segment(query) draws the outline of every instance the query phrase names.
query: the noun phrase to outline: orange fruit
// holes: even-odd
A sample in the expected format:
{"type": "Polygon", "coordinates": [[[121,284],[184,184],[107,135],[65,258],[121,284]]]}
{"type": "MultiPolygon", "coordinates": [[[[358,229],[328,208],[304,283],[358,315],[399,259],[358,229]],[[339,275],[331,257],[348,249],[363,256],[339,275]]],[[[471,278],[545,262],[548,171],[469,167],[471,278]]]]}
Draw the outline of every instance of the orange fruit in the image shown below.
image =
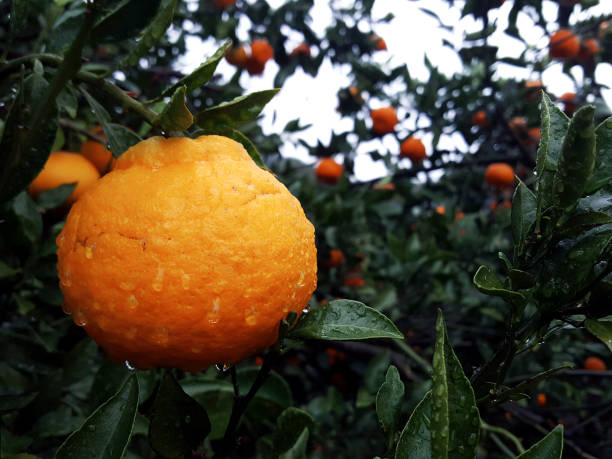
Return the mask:
{"type": "Polygon", "coordinates": [[[114,362],[128,361],[137,368],[174,367],[189,371],[200,371],[214,363],[234,363],[261,351],[277,341],[279,322],[291,311],[302,312],[316,286],[317,261],[313,226],[306,218],[299,202],[274,176],[256,165],[241,144],[226,137],[211,135],[195,139],[152,137],[133,146],[118,159],[115,169],[101,179],[75,203],[58,238],[58,272],[66,310],[106,352],[114,362]]]}
{"type": "Polygon", "coordinates": [[[396,189],[395,185],[392,183],[387,183],[383,184],[375,184],[373,187],[373,189],[378,190],[390,190],[392,191],[396,189]]]}
{"type": "Polygon", "coordinates": [[[366,284],[365,283],[364,279],[360,277],[350,277],[345,280],[344,285],[348,287],[362,287],[366,284]]]}
{"type": "Polygon", "coordinates": [[[593,371],[606,371],[607,368],[605,363],[600,358],[596,357],[588,357],[585,361],[585,369],[593,371]]]}
{"type": "Polygon", "coordinates": [[[473,114],[472,119],[472,124],[481,128],[484,128],[488,126],[488,121],[486,113],[483,109],[473,114]]]}
{"type": "Polygon", "coordinates": [[[335,161],[333,158],[324,158],[316,165],[315,173],[318,179],[323,182],[332,185],[336,184],[341,176],[343,172],[343,166],[335,161]]]}
{"type": "Polygon", "coordinates": [[[582,62],[593,62],[595,55],[599,53],[600,47],[598,41],[594,38],[589,38],[582,43],[577,58],[582,62]]]}
{"type": "Polygon", "coordinates": [[[246,66],[247,70],[250,75],[262,75],[265,68],[265,62],[262,63],[251,57],[249,57],[246,62],[246,66]]]}
{"type": "Polygon", "coordinates": [[[264,39],[257,39],[252,42],[251,47],[251,57],[255,60],[260,63],[265,63],[274,57],[274,51],[272,47],[268,41],[264,39]]]}
{"type": "Polygon", "coordinates": [[[460,212],[456,213],[455,217],[455,221],[457,221],[465,217],[465,213],[463,212],[460,212]]]}
{"type": "Polygon", "coordinates": [[[375,34],[370,37],[370,40],[375,43],[376,50],[387,50],[387,46],[385,40],[383,39],[379,36],[375,34]]]}
{"type": "Polygon", "coordinates": [[[306,58],[310,58],[311,56],[310,46],[306,43],[302,43],[299,45],[291,51],[290,56],[293,57],[303,56],[306,58]]]}
{"type": "Polygon", "coordinates": [[[501,204],[502,207],[504,208],[511,209],[512,207],[512,202],[509,200],[504,200],[501,204]]]}
{"type": "Polygon", "coordinates": [[[510,120],[508,124],[511,131],[516,135],[520,135],[524,133],[527,129],[527,123],[524,117],[515,117],[510,120]]]}
{"type": "Polygon", "coordinates": [[[100,176],[98,171],[94,165],[87,159],[83,156],[77,153],[61,151],[52,152],[44,165],[43,169],[28,187],[28,191],[35,199],[42,192],[52,189],[64,184],[77,183],[76,187],[67,199],[66,203],[71,204],[75,202],[83,193],[94,185],[100,176]]]}
{"type": "Polygon", "coordinates": [[[228,62],[233,65],[240,68],[245,68],[247,65],[247,53],[245,47],[241,45],[242,46],[234,47],[230,46],[225,53],[225,57],[228,62]]]}
{"type": "Polygon", "coordinates": [[[537,396],[537,402],[538,406],[542,407],[546,406],[547,402],[547,399],[546,394],[542,393],[539,393],[537,396]]]}
{"type": "Polygon", "coordinates": [[[609,21],[603,21],[602,23],[601,21],[598,31],[598,38],[603,39],[605,35],[612,32],[612,28],[609,21]]]}
{"type": "Polygon", "coordinates": [[[539,143],[541,138],[541,129],[538,127],[533,127],[528,130],[528,137],[526,141],[526,144],[530,145],[539,143]]]}
{"type": "MultiPolygon", "coordinates": [[[[80,153],[84,156],[91,162],[92,162],[101,174],[105,172],[112,167],[115,161],[111,151],[104,145],[94,140],[89,139],[82,143],[80,149],[80,153]]],[[[90,131],[94,134],[99,136],[104,139],[106,139],[103,132],[102,128],[99,126],[90,131]]]]}
{"type": "Polygon", "coordinates": [[[576,94],[571,92],[569,92],[561,95],[557,100],[564,103],[564,108],[566,113],[570,114],[574,112],[576,110],[578,106],[576,102],[575,103],[576,94]]]}
{"type": "Polygon", "coordinates": [[[511,166],[506,163],[493,163],[488,166],[485,172],[485,181],[490,185],[497,188],[503,188],[511,186],[514,182],[514,172],[511,166]]]}
{"type": "Polygon", "coordinates": [[[356,97],[359,93],[359,91],[356,86],[350,86],[349,89],[349,93],[352,95],[350,96],[356,97]]]}
{"type": "Polygon", "coordinates": [[[228,6],[233,5],[234,5],[236,0],[213,0],[214,6],[219,9],[222,9],[228,6]]]}
{"type": "Polygon", "coordinates": [[[400,156],[409,158],[412,162],[419,163],[427,157],[425,147],[421,140],[412,136],[410,136],[401,143],[400,148],[400,156]]]}
{"type": "Polygon", "coordinates": [[[444,215],[445,213],[445,206],[441,205],[440,205],[436,207],[435,211],[437,214],[444,215]]]}
{"type": "Polygon", "coordinates": [[[392,106],[388,106],[382,108],[371,110],[370,114],[373,124],[373,130],[378,134],[384,134],[393,132],[395,126],[398,122],[398,119],[395,110],[392,106]]]}
{"type": "Polygon", "coordinates": [[[565,29],[560,29],[551,36],[549,44],[549,55],[554,58],[563,59],[571,59],[577,56],[580,49],[580,43],[579,39],[571,30],[565,29]]]}
{"type": "Polygon", "coordinates": [[[344,261],[345,257],[342,251],[337,249],[333,249],[331,250],[330,251],[330,256],[328,262],[327,261],[327,266],[332,267],[339,267],[342,262],[344,261]]]}

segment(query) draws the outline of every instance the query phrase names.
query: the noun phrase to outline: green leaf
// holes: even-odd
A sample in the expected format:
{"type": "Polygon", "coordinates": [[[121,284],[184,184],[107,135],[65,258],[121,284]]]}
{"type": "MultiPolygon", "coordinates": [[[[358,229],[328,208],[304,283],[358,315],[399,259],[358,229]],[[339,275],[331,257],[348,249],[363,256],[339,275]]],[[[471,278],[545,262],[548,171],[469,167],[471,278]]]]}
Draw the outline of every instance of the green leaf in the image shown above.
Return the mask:
{"type": "Polygon", "coordinates": [[[306,450],[308,441],[309,433],[309,428],[304,428],[293,447],[284,453],[279,456],[279,459],[306,459],[306,450]]]}
{"type": "Polygon", "coordinates": [[[247,137],[241,132],[233,128],[229,133],[228,137],[242,144],[256,164],[262,168],[268,170],[259,152],[256,147],[251,141],[248,137],[247,137]]]}
{"type": "Polygon", "coordinates": [[[273,441],[275,454],[279,454],[289,450],[293,446],[297,443],[304,429],[312,429],[314,425],[314,419],[307,411],[294,407],[289,407],[281,413],[276,422],[277,428],[275,432],[273,441]]]}
{"type": "Polygon", "coordinates": [[[586,328],[594,335],[607,345],[612,353],[612,321],[599,320],[587,319],[585,323],[586,328]]]}
{"type": "Polygon", "coordinates": [[[160,97],[164,97],[168,96],[176,91],[176,89],[182,86],[186,86],[187,94],[207,83],[213,75],[216,68],[219,62],[223,57],[227,49],[231,45],[231,41],[227,41],[208,59],[190,74],[182,78],[177,82],[163,91],[160,97]]]}
{"type": "Polygon", "coordinates": [[[43,225],[41,213],[39,213],[35,203],[25,191],[23,191],[15,197],[12,203],[12,210],[17,217],[21,227],[21,232],[31,243],[35,243],[39,242],[42,236],[43,225]]]}
{"type": "Polygon", "coordinates": [[[522,293],[505,288],[494,272],[485,266],[480,266],[473,278],[474,284],[479,291],[488,295],[500,297],[513,303],[523,304],[526,300],[522,293]]]}
{"type": "Polygon", "coordinates": [[[534,445],[528,450],[518,456],[517,459],[561,459],[563,447],[563,425],[558,425],[548,434],[544,438],[534,445]]]}
{"type": "Polygon", "coordinates": [[[569,119],[550,99],[546,93],[542,92],[541,111],[541,138],[537,154],[536,165],[536,173],[538,178],[536,187],[537,193],[537,206],[536,229],[539,229],[539,225],[543,214],[553,203],[553,186],[554,178],[556,174],[561,153],[563,141],[569,124],[569,119]]]}
{"type": "Polygon", "coordinates": [[[431,440],[432,456],[436,458],[474,458],[479,435],[480,419],[472,386],[464,373],[460,363],[449,342],[446,325],[440,310],[436,323],[436,341],[433,359],[432,402],[431,440]]]}
{"type": "Polygon", "coordinates": [[[430,428],[432,409],[432,394],[429,390],[415,408],[404,428],[400,436],[395,453],[395,459],[432,459],[431,436],[430,428]]]}
{"type": "Polygon", "coordinates": [[[364,386],[367,391],[372,394],[375,395],[385,380],[385,375],[391,360],[391,353],[390,349],[384,349],[383,351],[375,355],[369,362],[364,375],[364,386]]]}
{"type": "Polygon", "coordinates": [[[397,429],[401,412],[401,406],[404,394],[404,385],[400,378],[398,370],[395,366],[390,366],[386,375],[385,382],[381,385],[376,397],[376,411],[380,423],[383,429],[391,438],[397,429]]]}
{"type": "Polygon", "coordinates": [[[0,203],[10,199],[31,183],[42,169],[49,155],[57,134],[57,109],[55,104],[49,107],[48,114],[40,123],[35,133],[31,131],[30,123],[35,106],[44,98],[49,85],[43,77],[33,73],[19,89],[15,100],[6,119],[2,138],[0,142],[0,150],[2,154],[0,162],[0,203]]]}
{"type": "Polygon", "coordinates": [[[536,220],[537,202],[535,195],[527,187],[521,180],[515,190],[512,201],[511,226],[514,245],[514,256],[515,260],[522,255],[524,248],[525,240],[532,232],[536,220]]]}
{"type": "Polygon", "coordinates": [[[196,124],[206,131],[214,131],[222,127],[226,127],[233,128],[252,120],[256,118],[264,107],[279,90],[273,89],[253,93],[235,98],[231,101],[223,103],[200,112],[196,116],[196,124]]]}
{"type": "Polygon", "coordinates": [[[110,123],[111,119],[109,114],[99,102],[94,98],[82,87],[80,89],[91,107],[92,111],[98,122],[102,127],[109,144],[109,148],[116,158],[120,156],[129,148],[142,140],[138,135],[123,126],[118,124],[110,123]]]}
{"type": "Polygon", "coordinates": [[[170,373],[166,374],[160,385],[153,404],[153,408],[149,428],[149,441],[153,449],[162,456],[168,458],[176,458],[185,456],[201,444],[210,431],[211,427],[209,419],[203,407],[195,400],[186,394],[170,373]]]}
{"type": "Polygon", "coordinates": [[[289,337],[295,339],[347,340],[357,340],[377,338],[384,338],[403,339],[403,336],[392,322],[381,313],[359,302],[350,300],[335,300],[324,306],[313,310],[306,314],[302,315],[295,328],[290,331],[289,337]]]}
{"type": "Polygon", "coordinates": [[[141,57],[145,55],[153,45],[155,45],[164,34],[172,22],[174,12],[176,5],[176,0],[162,0],[156,15],[147,27],[143,30],[139,39],[135,46],[131,48],[129,53],[119,63],[119,68],[130,67],[135,66],[141,57]]]}
{"type": "Polygon", "coordinates": [[[590,194],[607,185],[612,184],[612,116],[598,125],[595,130],[596,140],[596,150],[595,163],[592,175],[585,186],[584,194],[590,194]]]}
{"type": "Polygon", "coordinates": [[[59,94],[56,101],[57,106],[58,110],[62,110],[66,112],[72,119],[76,118],[78,110],[78,100],[74,92],[70,87],[65,87],[59,94]]]}
{"type": "Polygon", "coordinates": [[[133,372],[117,394],[111,398],[92,413],[81,427],[70,435],[60,447],[56,453],[55,458],[64,459],[79,457],[111,459],[112,458],[121,458],[125,452],[129,441],[138,405],[138,384],[136,376],[133,372]]]}
{"type": "Polygon", "coordinates": [[[155,119],[154,124],[160,126],[166,131],[183,131],[189,128],[193,123],[193,116],[186,105],[186,86],[179,86],[172,96],[170,101],[165,106],[161,114],[155,119]]]}
{"type": "Polygon", "coordinates": [[[137,36],[153,20],[160,5],[160,0],[107,0],[96,2],[95,6],[99,8],[98,15],[92,31],[92,40],[97,43],[106,42],[114,42],[123,40],[137,36]]]}
{"type": "Polygon", "coordinates": [[[3,279],[10,278],[21,272],[21,269],[13,268],[1,260],[0,261],[0,279],[3,279]]]}
{"type": "Polygon", "coordinates": [[[73,183],[63,184],[55,188],[42,192],[38,197],[37,201],[37,205],[45,209],[53,209],[65,203],[67,199],[76,187],[77,183],[73,183]]]}
{"type": "Polygon", "coordinates": [[[563,141],[561,155],[553,184],[554,202],[564,209],[574,205],[583,194],[584,188],[592,173],[595,161],[595,135],[593,119],[595,109],[591,106],[585,106],[577,110],[570,121],[566,136],[563,141]]]}

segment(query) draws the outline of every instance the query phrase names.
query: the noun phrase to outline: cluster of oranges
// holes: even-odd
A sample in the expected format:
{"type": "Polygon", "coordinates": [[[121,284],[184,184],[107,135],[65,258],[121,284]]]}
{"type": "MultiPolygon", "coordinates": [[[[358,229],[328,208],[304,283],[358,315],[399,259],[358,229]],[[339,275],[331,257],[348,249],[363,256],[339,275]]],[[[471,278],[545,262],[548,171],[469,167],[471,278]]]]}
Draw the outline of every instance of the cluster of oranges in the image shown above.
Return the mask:
{"type": "MultiPolygon", "coordinates": [[[[115,161],[110,150],[100,142],[89,139],[82,143],[79,153],[63,151],[52,152],[42,170],[29,186],[28,191],[35,199],[44,191],[53,189],[64,184],[76,184],[74,190],[67,199],[66,204],[71,205],[90,188],[95,184],[99,177],[114,166],[115,161]]],[[[101,127],[97,126],[90,132],[102,140],[106,140],[101,127]]]]}
{"type": "Polygon", "coordinates": [[[560,29],[551,35],[549,43],[549,56],[559,60],[566,61],[575,59],[583,64],[588,64],[594,62],[595,56],[599,53],[600,49],[599,43],[597,39],[593,37],[587,39],[582,42],[579,37],[574,34],[570,29],[560,29]]]}
{"type": "Polygon", "coordinates": [[[247,47],[243,45],[228,48],[225,55],[227,61],[231,64],[239,68],[246,68],[250,75],[261,75],[265,68],[266,63],[270,60],[274,58],[274,50],[271,44],[265,39],[256,39],[247,47]]]}

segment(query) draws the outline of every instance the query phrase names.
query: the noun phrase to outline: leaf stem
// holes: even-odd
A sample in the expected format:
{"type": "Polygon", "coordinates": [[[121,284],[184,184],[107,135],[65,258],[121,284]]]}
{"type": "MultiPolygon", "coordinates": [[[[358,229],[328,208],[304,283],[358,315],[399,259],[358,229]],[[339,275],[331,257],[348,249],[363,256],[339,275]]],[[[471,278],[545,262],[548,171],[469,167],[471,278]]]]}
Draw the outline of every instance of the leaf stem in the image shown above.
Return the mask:
{"type": "Polygon", "coordinates": [[[427,374],[431,374],[433,370],[431,364],[426,360],[419,355],[414,349],[402,340],[396,339],[391,341],[401,350],[407,355],[415,361],[427,374]]]}

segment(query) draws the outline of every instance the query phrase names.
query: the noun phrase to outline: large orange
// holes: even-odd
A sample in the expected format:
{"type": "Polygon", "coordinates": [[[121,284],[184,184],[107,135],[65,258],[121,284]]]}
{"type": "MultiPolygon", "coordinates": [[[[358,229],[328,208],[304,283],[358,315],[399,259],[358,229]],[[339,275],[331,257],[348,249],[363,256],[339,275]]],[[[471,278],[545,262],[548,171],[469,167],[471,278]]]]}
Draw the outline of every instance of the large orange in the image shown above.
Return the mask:
{"type": "Polygon", "coordinates": [[[395,110],[392,106],[388,106],[382,108],[371,110],[370,114],[373,124],[373,129],[376,133],[381,134],[392,133],[398,121],[397,115],[395,110]]]}
{"type": "Polygon", "coordinates": [[[86,190],[93,186],[100,176],[95,166],[88,160],[79,154],[70,152],[58,151],[51,154],[45,164],[43,169],[29,186],[28,191],[33,197],[37,197],[40,193],[57,187],[63,184],[77,183],[76,187],[68,198],[66,202],[70,204],[74,203],[86,190]]]}
{"type": "Polygon", "coordinates": [[[551,57],[561,59],[571,59],[577,56],[580,49],[580,43],[579,39],[571,30],[565,29],[560,29],[551,36],[549,44],[549,53],[551,57]]]}
{"type": "Polygon", "coordinates": [[[239,143],[222,136],[203,136],[196,139],[151,137],[132,147],[118,159],[115,169],[105,176],[74,205],[58,238],[58,271],[66,309],[114,361],[128,361],[137,368],[174,367],[197,372],[214,363],[234,363],[260,351],[276,342],[280,322],[291,310],[300,313],[307,304],[316,285],[316,252],[313,226],[307,219],[297,199],[270,173],[258,167],[239,143]]]}
{"type": "MultiPolygon", "coordinates": [[[[82,143],[80,149],[80,153],[84,156],[91,162],[92,162],[101,174],[107,171],[109,167],[112,167],[114,160],[112,152],[101,143],[90,139],[82,143]]],[[[104,139],[106,139],[100,126],[92,130],[92,132],[104,139]]]]}
{"type": "Polygon", "coordinates": [[[400,156],[409,158],[413,162],[420,162],[426,158],[426,150],[424,145],[421,140],[415,137],[410,136],[401,143],[400,148],[400,156]]]}
{"type": "Polygon", "coordinates": [[[493,163],[488,166],[485,172],[485,181],[490,185],[494,187],[500,188],[504,188],[508,187],[512,185],[514,181],[514,171],[512,167],[506,163],[493,163]]]}
{"type": "Polygon", "coordinates": [[[317,165],[315,171],[317,178],[321,181],[332,185],[337,183],[341,176],[343,172],[343,166],[335,161],[333,158],[323,158],[317,165]]]}

